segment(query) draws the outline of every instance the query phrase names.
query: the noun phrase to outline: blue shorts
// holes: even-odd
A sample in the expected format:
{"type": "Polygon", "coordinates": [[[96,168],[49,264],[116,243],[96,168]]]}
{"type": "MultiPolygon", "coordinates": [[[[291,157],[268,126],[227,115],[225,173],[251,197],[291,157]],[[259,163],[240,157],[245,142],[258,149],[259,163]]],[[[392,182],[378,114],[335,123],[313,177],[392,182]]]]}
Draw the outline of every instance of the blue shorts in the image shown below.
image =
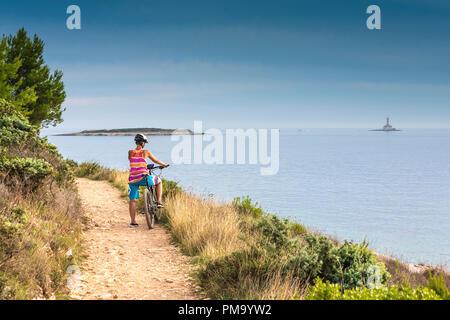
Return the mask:
{"type": "Polygon", "coordinates": [[[153,186],[158,184],[161,183],[161,179],[158,176],[154,175],[150,175],[145,178],[144,178],[137,182],[133,183],[128,183],[129,187],[128,191],[129,197],[130,200],[139,199],[139,187],[141,186],[145,186],[147,185],[146,180],[147,178],[148,184],[149,186],[153,186]]]}

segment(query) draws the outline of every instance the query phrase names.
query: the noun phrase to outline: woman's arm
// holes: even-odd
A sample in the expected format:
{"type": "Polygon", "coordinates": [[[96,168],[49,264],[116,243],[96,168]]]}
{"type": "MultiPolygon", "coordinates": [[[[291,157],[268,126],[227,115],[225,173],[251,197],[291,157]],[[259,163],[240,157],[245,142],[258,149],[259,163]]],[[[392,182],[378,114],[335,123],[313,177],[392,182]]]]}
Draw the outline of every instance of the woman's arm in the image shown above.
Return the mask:
{"type": "Polygon", "coordinates": [[[132,150],[129,150],[128,153],[128,158],[130,161],[131,158],[132,150]]]}
{"type": "Polygon", "coordinates": [[[169,165],[161,161],[157,158],[148,150],[146,150],[146,156],[151,159],[152,162],[159,164],[165,167],[166,167],[169,165]]]}

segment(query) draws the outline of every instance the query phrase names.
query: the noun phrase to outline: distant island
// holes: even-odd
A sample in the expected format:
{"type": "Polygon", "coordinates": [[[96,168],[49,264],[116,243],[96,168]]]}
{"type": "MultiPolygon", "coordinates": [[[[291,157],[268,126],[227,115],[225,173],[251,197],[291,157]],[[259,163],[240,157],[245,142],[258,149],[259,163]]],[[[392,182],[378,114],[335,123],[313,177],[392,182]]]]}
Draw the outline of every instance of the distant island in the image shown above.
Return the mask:
{"type": "Polygon", "coordinates": [[[385,125],[384,124],[383,128],[379,129],[373,129],[369,131],[383,131],[387,132],[394,131],[402,131],[395,128],[394,129],[390,123],[390,119],[388,116],[386,119],[387,121],[385,125]]]}
{"type": "Polygon", "coordinates": [[[59,134],[54,136],[133,136],[139,133],[147,135],[170,135],[174,134],[189,135],[199,134],[187,129],[179,130],[173,129],[151,128],[125,128],[121,129],[113,129],[91,130],[85,130],[80,132],[59,134]]]}

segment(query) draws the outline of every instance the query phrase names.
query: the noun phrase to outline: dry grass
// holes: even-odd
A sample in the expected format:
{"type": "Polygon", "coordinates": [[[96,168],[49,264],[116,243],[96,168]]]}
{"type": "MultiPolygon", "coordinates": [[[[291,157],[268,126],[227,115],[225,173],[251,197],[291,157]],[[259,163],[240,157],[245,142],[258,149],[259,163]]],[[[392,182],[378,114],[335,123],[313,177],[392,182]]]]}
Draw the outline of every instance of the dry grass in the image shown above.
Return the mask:
{"type": "Polygon", "coordinates": [[[108,180],[110,183],[121,191],[121,196],[123,197],[127,197],[128,195],[128,172],[124,171],[114,170],[112,170],[108,180]]]}
{"type": "Polygon", "coordinates": [[[244,282],[246,285],[248,294],[247,298],[253,300],[283,300],[302,299],[307,293],[307,285],[297,278],[292,276],[293,275],[282,276],[279,270],[270,275],[271,276],[260,286],[256,286],[258,279],[255,279],[250,276],[247,277],[244,282]]]}
{"type": "Polygon", "coordinates": [[[39,193],[23,195],[20,189],[12,190],[0,184],[0,240],[0,299],[7,299],[58,298],[65,298],[68,292],[65,285],[66,269],[70,264],[77,264],[81,258],[81,246],[80,242],[82,211],[76,190],[70,189],[54,188],[51,194],[43,194],[39,193]],[[67,254],[70,249],[72,254],[67,254]]]}
{"type": "Polygon", "coordinates": [[[213,201],[206,201],[194,195],[181,193],[171,198],[166,200],[167,217],[172,234],[182,245],[189,255],[199,255],[204,258],[215,259],[231,253],[239,249],[242,249],[245,245],[239,237],[240,233],[238,214],[232,206],[218,204],[213,201]]]}
{"type": "Polygon", "coordinates": [[[433,275],[442,275],[447,288],[450,288],[450,273],[446,269],[438,267],[428,267],[424,266],[418,269],[416,268],[413,269],[410,265],[399,260],[388,256],[379,254],[378,259],[385,264],[386,268],[391,275],[391,277],[388,283],[388,286],[396,285],[399,286],[403,284],[404,282],[409,283],[412,287],[419,286],[426,286],[428,282],[429,278],[429,272],[433,275]]]}

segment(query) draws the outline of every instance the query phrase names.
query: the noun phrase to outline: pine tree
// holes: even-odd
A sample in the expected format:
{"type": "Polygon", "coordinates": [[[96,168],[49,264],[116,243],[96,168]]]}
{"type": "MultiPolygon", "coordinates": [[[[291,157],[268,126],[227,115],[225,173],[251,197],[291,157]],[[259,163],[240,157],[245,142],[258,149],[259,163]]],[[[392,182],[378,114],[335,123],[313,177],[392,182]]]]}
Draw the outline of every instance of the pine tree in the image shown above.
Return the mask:
{"type": "Polygon", "coordinates": [[[9,50],[6,39],[1,39],[0,44],[0,99],[4,99],[10,101],[14,106],[25,114],[27,113],[23,106],[36,101],[37,98],[35,94],[34,88],[27,88],[18,93],[17,89],[22,83],[18,76],[18,71],[21,65],[21,61],[17,58],[11,61],[7,61],[9,50]]]}
{"type": "Polygon", "coordinates": [[[35,99],[29,99],[19,107],[28,118],[31,124],[35,125],[39,125],[43,127],[54,126],[62,122],[61,114],[65,110],[62,106],[66,96],[62,79],[62,72],[57,70],[53,73],[51,73],[43,58],[44,42],[35,35],[32,40],[28,36],[24,28],[19,30],[15,36],[7,36],[6,41],[8,49],[6,63],[12,64],[20,60],[20,65],[17,71],[17,77],[11,77],[9,83],[14,89],[12,93],[14,100],[20,100],[19,97],[28,95],[31,89],[35,91],[35,99]]]}

